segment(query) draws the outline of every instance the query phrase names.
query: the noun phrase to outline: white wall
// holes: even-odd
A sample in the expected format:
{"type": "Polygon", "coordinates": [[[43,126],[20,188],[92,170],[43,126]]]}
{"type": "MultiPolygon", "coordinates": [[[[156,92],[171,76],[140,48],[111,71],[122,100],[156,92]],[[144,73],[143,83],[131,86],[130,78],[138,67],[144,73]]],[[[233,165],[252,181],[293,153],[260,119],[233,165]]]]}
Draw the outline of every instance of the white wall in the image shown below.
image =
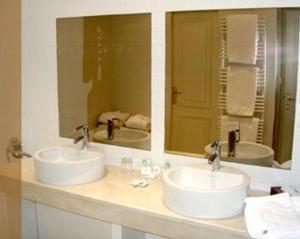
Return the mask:
{"type": "MultiPolygon", "coordinates": [[[[212,0],[207,1],[191,0],[104,0],[88,0],[84,1],[76,0],[62,0],[58,1],[48,0],[41,1],[37,0],[24,0],[22,14],[22,91],[22,133],[26,151],[32,152],[40,148],[50,145],[64,143],[71,143],[71,140],[59,138],[58,115],[56,49],[56,39],[55,18],[60,17],[117,14],[148,12],[152,13],[152,103],[152,148],[150,152],[105,145],[100,145],[105,151],[108,163],[119,164],[121,157],[128,156],[133,157],[138,167],[141,158],[150,156],[158,163],[162,163],[165,158],[169,158],[175,163],[186,163],[200,160],[188,157],[164,154],[164,115],[165,53],[165,13],[169,11],[232,8],[282,7],[291,7],[300,6],[300,0],[212,0]]],[[[300,172],[300,147],[294,147],[293,156],[293,169],[289,171],[234,164],[235,166],[244,170],[252,177],[252,186],[267,188],[270,185],[288,184],[292,183],[300,186],[297,176],[300,172]]],[[[298,96],[294,146],[298,145],[300,141],[300,100],[298,96]]]]}

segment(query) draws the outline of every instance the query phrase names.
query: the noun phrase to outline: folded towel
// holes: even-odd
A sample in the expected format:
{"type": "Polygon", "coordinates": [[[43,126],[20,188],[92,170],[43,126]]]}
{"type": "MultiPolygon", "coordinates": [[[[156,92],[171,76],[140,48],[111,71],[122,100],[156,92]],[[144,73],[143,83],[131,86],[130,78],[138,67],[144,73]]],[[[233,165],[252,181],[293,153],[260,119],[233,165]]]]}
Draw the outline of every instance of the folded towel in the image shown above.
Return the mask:
{"type": "Polygon", "coordinates": [[[257,15],[231,15],[227,17],[227,54],[229,62],[243,63],[248,64],[256,64],[257,44],[258,39],[257,28],[257,15]]]}
{"type": "Polygon", "coordinates": [[[288,193],[277,194],[277,195],[261,197],[254,197],[246,198],[245,201],[246,205],[245,210],[245,215],[246,225],[249,233],[253,238],[270,239],[295,239],[300,238],[300,216],[295,209],[294,202],[298,203],[300,201],[291,199],[288,193]]]}
{"type": "Polygon", "coordinates": [[[107,121],[110,119],[116,118],[120,120],[118,123],[119,124],[124,125],[126,120],[130,117],[129,113],[122,113],[119,111],[114,111],[112,112],[105,112],[100,115],[98,121],[100,123],[107,124],[107,121]]]}
{"type": "Polygon", "coordinates": [[[131,116],[125,123],[125,126],[129,128],[137,129],[142,130],[149,132],[151,131],[151,119],[148,117],[144,116],[140,114],[136,114],[138,115],[131,116]]]}
{"type": "Polygon", "coordinates": [[[277,168],[286,169],[291,169],[291,160],[289,160],[281,164],[276,161],[273,162],[273,167],[277,168]]]}
{"type": "Polygon", "coordinates": [[[300,215],[300,196],[293,196],[295,197],[291,197],[292,202],[297,214],[300,215]]]}
{"type": "Polygon", "coordinates": [[[247,118],[235,117],[224,115],[222,116],[221,117],[221,140],[223,141],[227,141],[228,139],[228,133],[233,130],[240,130],[239,135],[240,133],[240,141],[255,142],[256,142],[257,138],[258,131],[259,119],[257,118],[247,118]]]}
{"type": "Polygon", "coordinates": [[[242,116],[252,116],[254,112],[255,106],[256,94],[256,90],[257,68],[253,67],[228,67],[227,74],[227,92],[226,107],[227,113],[231,115],[242,116]]]}
{"type": "Polygon", "coordinates": [[[240,140],[243,141],[252,142],[256,142],[258,133],[259,118],[240,118],[240,140]]]}
{"type": "Polygon", "coordinates": [[[221,115],[221,141],[226,141],[228,140],[228,136],[229,132],[235,130],[239,130],[240,128],[239,122],[239,118],[223,115],[222,117],[221,115]]]}

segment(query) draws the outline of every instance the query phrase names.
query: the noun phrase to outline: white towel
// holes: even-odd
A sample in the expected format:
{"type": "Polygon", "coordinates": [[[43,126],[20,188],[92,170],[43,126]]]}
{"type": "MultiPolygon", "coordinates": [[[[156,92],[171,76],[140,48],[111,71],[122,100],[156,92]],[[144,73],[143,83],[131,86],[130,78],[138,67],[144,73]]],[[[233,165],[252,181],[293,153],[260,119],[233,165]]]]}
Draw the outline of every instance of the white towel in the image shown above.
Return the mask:
{"type": "Polygon", "coordinates": [[[295,197],[291,197],[291,198],[293,205],[295,208],[297,214],[300,215],[300,196],[293,196],[295,197]]]}
{"type": "Polygon", "coordinates": [[[256,90],[257,68],[253,67],[228,67],[227,74],[227,92],[226,107],[227,113],[231,115],[242,116],[252,116],[254,112],[255,106],[256,94],[256,90]]]}
{"type": "Polygon", "coordinates": [[[256,62],[257,43],[258,39],[257,28],[257,15],[231,15],[227,17],[227,54],[229,62],[243,63],[248,64],[255,64],[256,62]]]}
{"type": "Polygon", "coordinates": [[[138,115],[131,116],[125,123],[125,126],[129,128],[137,129],[146,131],[150,132],[151,130],[151,119],[148,117],[144,116],[140,114],[136,114],[138,115]]]}
{"type": "Polygon", "coordinates": [[[108,119],[117,118],[121,121],[117,123],[120,124],[124,125],[125,122],[129,117],[130,116],[129,113],[122,113],[119,111],[114,111],[112,112],[105,112],[100,115],[98,121],[100,123],[107,124],[108,119]]]}
{"type": "Polygon", "coordinates": [[[240,141],[255,142],[256,142],[257,138],[259,119],[257,118],[245,118],[235,117],[224,115],[222,116],[221,117],[221,141],[227,141],[228,139],[228,133],[233,130],[237,130],[236,129],[240,130],[239,134],[240,138],[240,141]]]}
{"type": "Polygon", "coordinates": [[[252,142],[256,142],[257,138],[258,131],[259,119],[257,118],[240,118],[240,140],[243,141],[252,142]]]}
{"type": "Polygon", "coordinates": [[[245,215],[246,225],[249,233],[252,238],[271,239],[300,239],[300,221],[299,214],[297,214],[294,204],[288,193],[277,194],[277,195],[261,197],[251,197],[245,199],[246,204],[245,211],[245,215]]]}
{"type": "Polygon", "coordinates": [[[289,160],[281,164],[274,160],[273,165],[273,167],[277,168],[286,169],[291,169],[291,160],[289,160]]]}

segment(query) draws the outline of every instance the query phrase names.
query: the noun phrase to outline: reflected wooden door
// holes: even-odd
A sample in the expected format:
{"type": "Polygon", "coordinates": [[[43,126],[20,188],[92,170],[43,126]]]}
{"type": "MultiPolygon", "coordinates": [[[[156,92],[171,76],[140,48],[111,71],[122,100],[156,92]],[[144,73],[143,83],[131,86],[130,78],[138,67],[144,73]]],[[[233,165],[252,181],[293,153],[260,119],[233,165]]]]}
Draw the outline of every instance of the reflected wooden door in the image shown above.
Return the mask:
{"type": "Polygon", "coordinates": [[[278,143],[277,156],[277,160],[279,163],[283,163],[288,160],[291,160],[292,155],[293,135],[294,128],[295,106],[298,73],[299,71],[298,66],[299,50],[299,30],[300,10],[284,10],[283,15],[283,45],[282,50],[283,54],[282,65],[281,94],[279,124],[280,124],[279,131],[278,143]]]}
{"type": "Polygon", "coordinates": [[[170,144],[169,150],[200,154],[203,154],[205,146],[217,137],[217,121],[218,109],[217,105],[218,97],[217,71],[219,63],[217,55],[218,49],[218,12],[208,12],[174,13],[172,17],[172,43],[171,84],[170,91],[172,107],[170,121],[171,125],[170,144]]]}

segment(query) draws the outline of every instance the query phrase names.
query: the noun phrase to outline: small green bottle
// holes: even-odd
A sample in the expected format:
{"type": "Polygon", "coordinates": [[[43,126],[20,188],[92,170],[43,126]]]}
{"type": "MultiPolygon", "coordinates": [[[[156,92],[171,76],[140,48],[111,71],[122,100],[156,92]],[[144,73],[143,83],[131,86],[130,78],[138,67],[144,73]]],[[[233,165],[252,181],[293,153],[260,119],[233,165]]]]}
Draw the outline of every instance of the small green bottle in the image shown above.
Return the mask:
{"type": "Polygon", "coordinates": [[[170,160],[165,160],[164,167],[166,169],[170,169],[171,168],[171,164],[170,160]]]}

